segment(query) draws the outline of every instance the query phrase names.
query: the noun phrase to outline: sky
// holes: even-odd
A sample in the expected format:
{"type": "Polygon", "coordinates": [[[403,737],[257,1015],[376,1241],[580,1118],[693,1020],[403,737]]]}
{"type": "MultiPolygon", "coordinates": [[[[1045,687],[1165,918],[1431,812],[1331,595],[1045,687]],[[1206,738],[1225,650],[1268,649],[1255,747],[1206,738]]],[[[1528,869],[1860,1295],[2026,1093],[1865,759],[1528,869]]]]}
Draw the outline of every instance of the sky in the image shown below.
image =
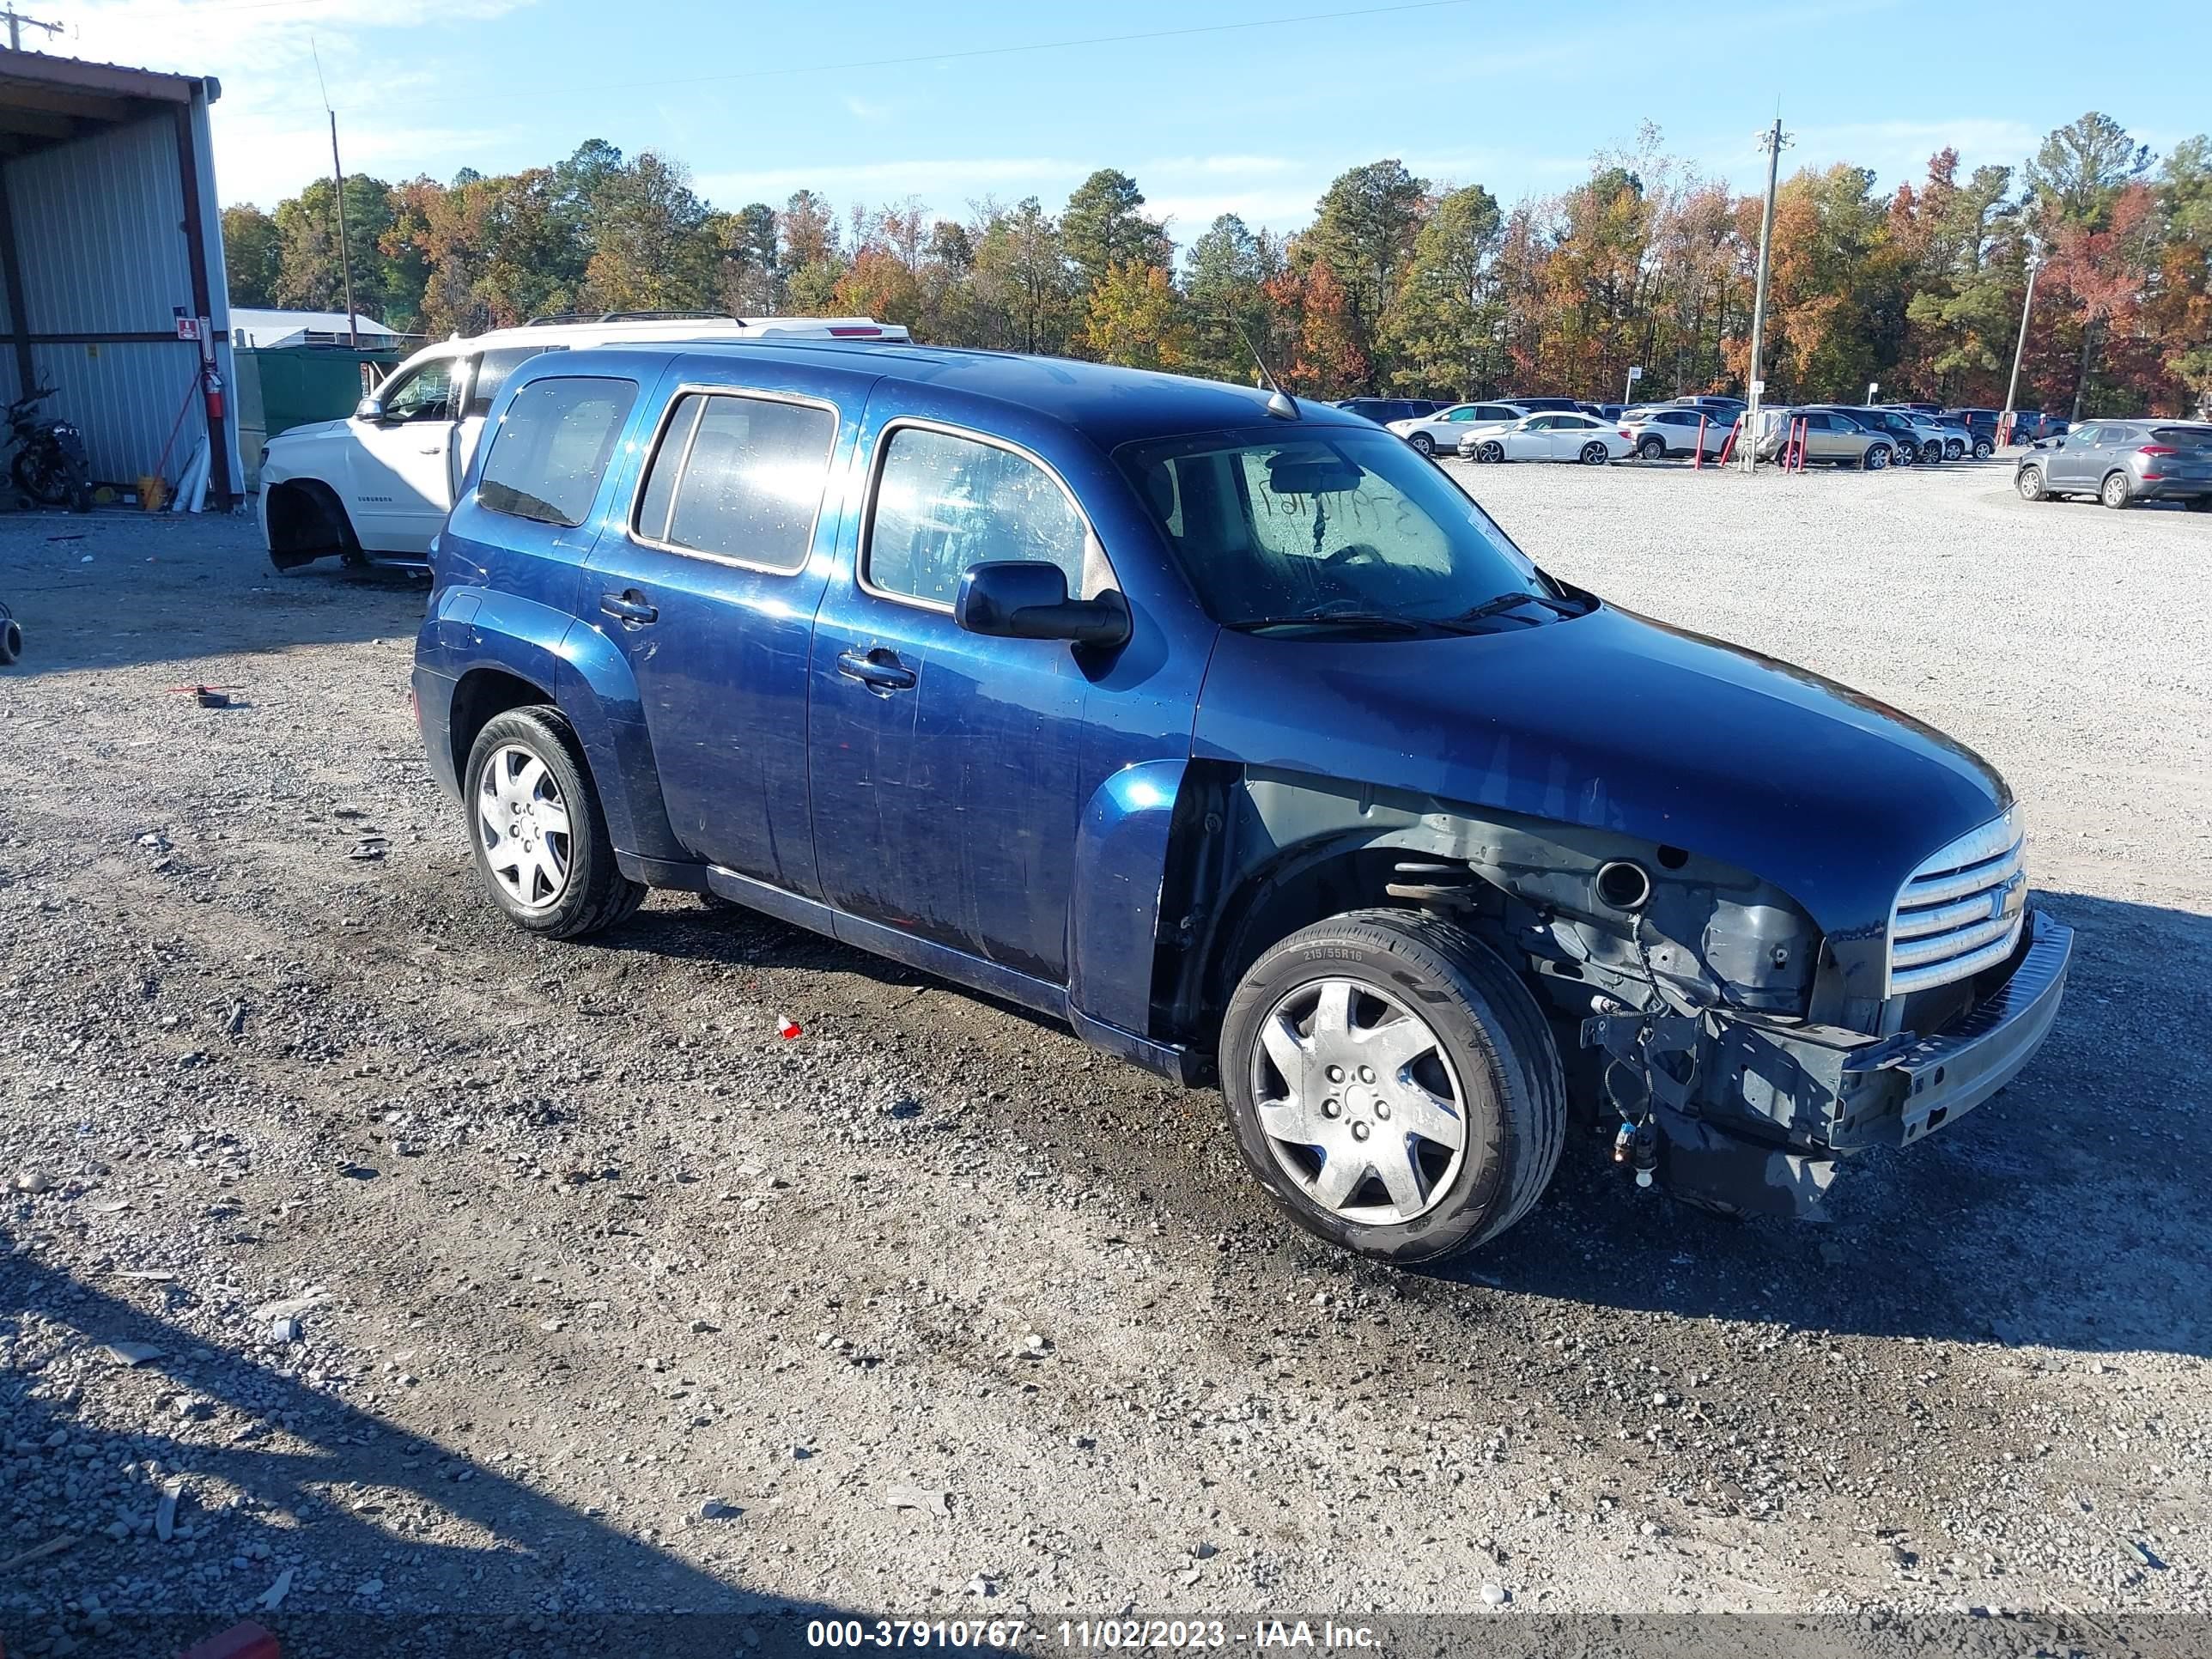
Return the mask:
{"type": "Polygon", "coordinates": [[[1303,227],[1330,179],[1346,167],[1389,155],[1438,185],[1484,184],[1504,203],[1571,185],[1598,153],[1631,146],[1644,121],[1695,171],[1751,189],[1762,166],[1755,136],[1778,112],[1790,137],[1784,169],[1845,161],[1875,168],[1885,186],[1919,176],[1934,149],[1954,145],[1966,164],[2019,164],[2050,128],[2100,108],[2160,152],[2211,124],[2212,9],[2160,6],[2155,52],[2075,50],[2080,0],[1780,0],[1731,7],[1692,0],[1532,4],[1492,0],[1125,0],[1103,6],[1044,7],[957,0],[842,0],[835,6],[647,0],[17,0],[73,31],[51,51],[220,78],[214,128],[221,199],[270,207],[330,167],[324,99],[337,110],[346,168],[389,179],[549,164],[592,137],[678,160],[715,206],[781,201],[804,185],[843,208],[918,198],[942,216],[965,217],[971,202],[1038,196],[1050,210],[1094,167],[1120,167],[1185,245],[1224,210],[1281,232],[1303,227]]]}

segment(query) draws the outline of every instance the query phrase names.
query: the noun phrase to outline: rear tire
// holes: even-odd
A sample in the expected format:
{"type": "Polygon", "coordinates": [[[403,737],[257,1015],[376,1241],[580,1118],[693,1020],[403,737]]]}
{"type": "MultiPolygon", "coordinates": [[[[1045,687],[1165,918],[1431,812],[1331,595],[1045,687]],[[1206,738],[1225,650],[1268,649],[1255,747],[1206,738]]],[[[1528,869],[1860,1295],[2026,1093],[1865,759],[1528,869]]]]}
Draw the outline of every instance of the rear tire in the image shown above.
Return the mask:
{"type": "Polygon", "coordinates": [[[562,939],[582,938],[617,924],[636,913],[649,890],[623,875],[618,867],[599,797],[579,742],[567,718],[550,707],[531,705],[502,711],[486,723],[472,744],[463,781],[464,806],[478,874],[495,903],[523,929],[562,939]]]}
{"type": "Polygon", "coordinates": [[[1257,1180],[1302,1227],[1341,1247],[1396,1264],[1432,1261],[1486,1243],[1527,1214],[1554,1174],[1565,1140],[1565,1087],[1557,1047],[1536,1000],[1502,959],[1456,924],[1427,913],[1377,909],[1340,915],[1297,933],[1265,952],[1244,975],[1225,1012],[1219,1054],[1224,1091],[1240,1152],[1257,1180]]]}
{"type": "Polygon", "coordinates": [[[1665,441],[1656,436],[1648,436],[1638,442],[1637,452],[1638,457],[1647,461],[1662,459],[1666,452],[1665,441]]]}
{"type": "Polygon", "coordinates": [[[1578,459],[1585,465],[1605,465],[1610,461],[1610,453],[1607,446],[1600,441],[1593,441],[1583,446],[1578,459]]]}
{"type": "Polygon", "coordinates": [[[2100,489],[2099,498],[2106,507],[2115,510],[2124,510],[2132,505],[2133,493],[2129,475],[2123,471],[2115,471],[2106,477],[2100,489]]]}
{"type": "Polygon", "coordinates": [[[2212,513],[2212,495],[2195,496],[2187,502],[2188,510],[2212,513]]]}
{"type": "Polygon", "coordinates": [[[1869,471],[1885,470],[1890,463],[1891,453],[1887,446],[1874,445],[1868,448],[1863,459],[1863,469],[1869,471]]]}
{"type": "Polygon", "coordinates": [[[2031,465],[2021,468],[2015,477],[2015,489],[2023,500],[2031,502],[2041,501],[2050,498],[2044,473],[2039,466],[2031,465]]]}

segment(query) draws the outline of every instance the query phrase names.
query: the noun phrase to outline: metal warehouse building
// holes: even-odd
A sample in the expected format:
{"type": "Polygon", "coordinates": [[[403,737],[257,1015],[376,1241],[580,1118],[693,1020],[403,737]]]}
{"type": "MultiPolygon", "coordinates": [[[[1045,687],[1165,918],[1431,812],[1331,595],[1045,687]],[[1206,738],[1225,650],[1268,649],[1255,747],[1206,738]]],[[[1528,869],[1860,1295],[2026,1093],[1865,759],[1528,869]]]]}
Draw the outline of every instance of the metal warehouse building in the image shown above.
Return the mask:
{"type": "Polygon", "coordinates": [[[155,471],[167,445],[171,480],[203,433],[211,438],[210,501],[226,505],[243,491],[233,413],[210,420],[201,387],[202,344],[180,334],[179,321],[210,320],[215,363],[226,388],[234,386],[218,202],[213,176],[209,105],[221,94],[216,81],[0,49],[0,398],[14,400],[29,386],[56,388],[40,414],[70,419],[83,430],[95,480],[125,484],[155,471]]]}

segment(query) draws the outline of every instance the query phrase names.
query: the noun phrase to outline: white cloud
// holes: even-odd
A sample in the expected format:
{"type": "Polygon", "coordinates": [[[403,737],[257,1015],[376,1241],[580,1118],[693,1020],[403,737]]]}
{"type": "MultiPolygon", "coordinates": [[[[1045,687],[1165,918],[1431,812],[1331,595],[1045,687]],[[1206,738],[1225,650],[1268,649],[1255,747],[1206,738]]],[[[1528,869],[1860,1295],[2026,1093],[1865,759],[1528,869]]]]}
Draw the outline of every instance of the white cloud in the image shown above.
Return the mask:
{"type": "Polygon", "coordinates": [[[890,119],[896,112],[895,106],[889,103],[872,101],[849,93],[842,98],[843,107],[857,119],[872,123],[880,123],[890,119]]]}

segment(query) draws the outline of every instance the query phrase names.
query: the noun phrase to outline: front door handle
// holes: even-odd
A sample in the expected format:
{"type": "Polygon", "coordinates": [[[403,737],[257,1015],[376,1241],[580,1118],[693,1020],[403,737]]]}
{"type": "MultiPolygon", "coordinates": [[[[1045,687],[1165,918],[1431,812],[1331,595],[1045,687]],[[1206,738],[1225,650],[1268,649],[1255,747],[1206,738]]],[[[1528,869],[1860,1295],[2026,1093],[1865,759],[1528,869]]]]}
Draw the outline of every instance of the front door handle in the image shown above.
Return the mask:
{"type": "Polygon", "coordinates": [[[633,590],[620,593],[603,593],[599,605],[603,613],[619,619],[628,625],[636,626],[650,624],[658,619],[657,607],[646,601],[633,590]]]}
{"type": "Polygon", "coordinates": [[[866,653],[856,647],[843,652],[838,658],[838,672],[881,692],[910,689],[916,684],[916,672],[899,663],[894,653],[880,647],[866,653]]]}

